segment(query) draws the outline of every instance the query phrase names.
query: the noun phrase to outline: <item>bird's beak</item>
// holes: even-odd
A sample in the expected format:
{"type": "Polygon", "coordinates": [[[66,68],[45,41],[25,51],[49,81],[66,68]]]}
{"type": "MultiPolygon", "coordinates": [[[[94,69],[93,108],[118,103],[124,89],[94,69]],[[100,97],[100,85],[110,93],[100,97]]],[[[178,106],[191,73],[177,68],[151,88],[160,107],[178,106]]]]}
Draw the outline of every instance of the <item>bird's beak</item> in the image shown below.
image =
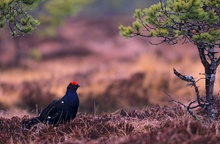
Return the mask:
{"type": "Polygon", "coordinates": [[[77,84],[78,87],[80,87],[80,84],[77,84]]]}

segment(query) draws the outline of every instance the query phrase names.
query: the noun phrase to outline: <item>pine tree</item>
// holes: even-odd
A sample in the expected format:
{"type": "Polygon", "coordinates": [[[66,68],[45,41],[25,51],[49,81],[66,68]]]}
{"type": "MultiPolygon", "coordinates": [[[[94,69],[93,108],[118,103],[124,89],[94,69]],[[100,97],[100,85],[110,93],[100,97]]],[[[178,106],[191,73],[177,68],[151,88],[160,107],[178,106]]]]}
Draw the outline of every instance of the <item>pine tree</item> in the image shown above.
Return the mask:
{"type": "Polygon", "coordinates": [[[1,0],[0,3],[0,28],[3,28],[6,24],[9,26],[12,36],[15,36],[21,33],[23,34],[26,33],[30,33],[34,31],[34,30],[40,23],[39,21],[35,19],[30,15],[27,13],[41,0],[1,0]]]}
{"type": "Polygon", "coordinates": [[[216,75],[216,71],[220,63],[220,57],[216,55],[219,54],[220,42],[220,0],[167,0],[166,3],[160,2],[142,10],[137,8],[134,14],[135,20],[131,26],[119,26],[120,34],[127,38],[131,37],[138,36],[149,38],[154,37],[160,38],[163,40],[157,44],[167,43],[173,45],[179,43],[179,42],[184,44],[190,42],[195,45],[198,51],[200,58],[202,65],[203,63],[205,74],[205,86],[206,96],[204,100],[200,95],[196,83],[195,79],[191,76],[186,76],[181,74],[174,69],[174,74],[183,80],[188,82],[195,87],[196,93],[196,101],[192,102],[186,107],[188,111],[192,114],[192,110],[196,107],[201,107],[206,109],[208,118],[210,122],[214,122],[216,118],[215,113],[215,100],[213,95],[214,91],[214,87],[216,75]],[[197,103],[197,106],[193,106],[191,105],[197,103]]]}

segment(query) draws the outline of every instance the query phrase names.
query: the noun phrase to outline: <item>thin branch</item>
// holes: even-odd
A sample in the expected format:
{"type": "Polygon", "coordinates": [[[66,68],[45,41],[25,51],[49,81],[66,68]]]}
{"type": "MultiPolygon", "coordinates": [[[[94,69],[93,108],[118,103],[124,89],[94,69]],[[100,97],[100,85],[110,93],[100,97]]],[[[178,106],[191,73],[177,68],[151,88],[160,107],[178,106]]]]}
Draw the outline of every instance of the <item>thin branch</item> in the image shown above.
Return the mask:
{"type": "Polygon", "coordinates": [[[199,78],[199,79],[195,81],[195,83],[199,82],[199,81],[204,79],[205,80],[207,78],[199,78]]]}
{"type": "Polygon", "coordinates": [[[174,99],[173,98],[171,95],[164,91],[165,94],[169,97],[171,101],[169,102],[174,102],[181,105],[185,108],[187,108],[187,106],[181,102],[174,99]]]}
{"type": "Polygon", "coordinates": [[[182,44],[185,44],[187,41],[187,36],[184,35],[182,38],[183,40],[182,44]]]}
{"type": "Polygon", "coordinates": [[[139,36],[149,38],[150,36],[139,33],[134,33],[129,37],[133,38],[131,37],[139,36]]]}
{"type": "Polygon", "coordinates": [[[162,40],[161,42],[157,43],[153,43],[150,41],[148,42],[152,45],[159,45],[166,42],[166,40],[162,40]]]}
{"type": "Polygon", "coordinates": [[[190,82],[189,83],[189,85],[193,86],[195,90],[196,94],[197,101],[199,106],[202,107],[205,105],[201,103],[203,102],[201,101],[203,101],[201,97],[200,96],[198,88],[196,84],[196,82],[193,76],[187,76],[183,75],[176,71],[176,69],[173,69],[175,75],[184,81],[190,82]]]}
{"type": "Polygon", "coordinates": [[[198,101],[192,101],[192,103],[191,101],[187,107],[189,109],[194,109],[202,106],[199,105],[193,106],[190,106],[196,102],[198,101]]]}
{"type": "Polygon", "coordinates": [[[169,102],[174,102],[181,105],[185,108],[186,108],[187,111],[194,119],[199,120],[196,116],[191,109],[193,109],[189,106],[192,106],[190,105],[196,101],[191,102],[191,103],[187,106],[181,102],[174,99],[173,98],[171,95],[166,92],[164,92],[170,99],[171,101],[169,102]]]}
{"type": "MultiPolygon", "coordinates": [[[[199,121],[200,121],[194,114],[190,107],[190,105],[194,103],[196,101],[191,102],[187,107],[187,110],[193,118],[199,121]]],[[[196,107],[195,106],[195,108],[196,108],[196,107]]]]}
{"type": "Polygon", "coordinates": [[[206,58],[205,53],[205,48],[201,47],[203,48],[199,47],[198,46],[198,50],[200,58],[200,59],[204,67],[207,69],[207,66],[208,68],[210,64],[209,63],[206,58]]]}

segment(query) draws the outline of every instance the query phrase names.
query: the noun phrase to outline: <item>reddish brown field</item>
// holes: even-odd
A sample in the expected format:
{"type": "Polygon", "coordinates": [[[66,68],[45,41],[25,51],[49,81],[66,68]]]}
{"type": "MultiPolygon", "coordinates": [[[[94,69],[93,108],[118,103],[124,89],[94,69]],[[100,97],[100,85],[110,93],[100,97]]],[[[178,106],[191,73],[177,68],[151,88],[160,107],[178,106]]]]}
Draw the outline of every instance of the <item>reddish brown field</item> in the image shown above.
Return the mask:
{"type": "Polygon", "coordinates": [[[58,143],[71,144],[71,143],[78,144],[85,143],[94,144],[98,143],[103,144],[107,143],[120,144],[125,144],[129,143],[142,144],[154,143],[163,144],[174,144],[178,143],[191,144],[199,144],[204,143],[215,144],[220,141],[220,137],[219,132],[220,128],[219,121],[211,125],[201,121],[201,122],[193,120],[180,106],[166,107],[154,106],[139,110],[132,110],[130,111],[122,109],[110,114],[94,115],[78,114],[76,118],[67,124],[54,127],[44,124],[37,124],[29,130],[22,129],[22,122],[27,120],[28,116],[20,117],[15,116],[10,118],[5,118],[3,114],[1,115],[0,122],[0,143],[23,143],[21,144],[30,143],[50,143],[54,144],[58,143]]]}

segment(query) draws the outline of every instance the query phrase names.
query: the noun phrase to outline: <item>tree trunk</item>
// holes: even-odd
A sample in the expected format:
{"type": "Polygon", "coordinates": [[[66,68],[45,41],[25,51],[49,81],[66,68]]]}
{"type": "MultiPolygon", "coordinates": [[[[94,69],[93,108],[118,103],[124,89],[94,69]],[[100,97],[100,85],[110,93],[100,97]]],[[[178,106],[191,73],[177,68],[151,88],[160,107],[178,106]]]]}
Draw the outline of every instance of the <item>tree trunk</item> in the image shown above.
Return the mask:
{"type": "Polygon", "coordinates": [[[206,104],[207,115],[210,122],[215,122],[215,102],[213,94],[214,94],[214,84],[216,76],[216,71],[219,64],[218,63],[215,58],[214,47],[214,45],[210,45],[210,47],[206,49],[208,49],[208,53],[205,53],[205,49],[207,51],[203,44],[199,45],[198,44],[198,48],[200,59],[205,69],[205,76],[206,80],[205,81],[206,99],[207,103],[206,104]]]}
{"type": "Polygon", "coordinates": [[[23,52],[20,41],[21,41],[21,38],[20,37],[16,37],[13,39],[14,43],[15,54],[13,58],[12,63],[11,65],[14,66],[18,66],[20,63],[21,59],[23,55],[23,52]]]}
{"type": "Polygon", "coordinates": [[[214,85],[216,74],[216,68],[212,69],[211,68],[207,70],[205,70],[206,78],[205,82],[206,96],[207,106],[206,104],[208,119],[209,117],[210,122],[214,122],[215,120],[215,111],[214,96],[213,97],[214,91],[214,85]]]}

